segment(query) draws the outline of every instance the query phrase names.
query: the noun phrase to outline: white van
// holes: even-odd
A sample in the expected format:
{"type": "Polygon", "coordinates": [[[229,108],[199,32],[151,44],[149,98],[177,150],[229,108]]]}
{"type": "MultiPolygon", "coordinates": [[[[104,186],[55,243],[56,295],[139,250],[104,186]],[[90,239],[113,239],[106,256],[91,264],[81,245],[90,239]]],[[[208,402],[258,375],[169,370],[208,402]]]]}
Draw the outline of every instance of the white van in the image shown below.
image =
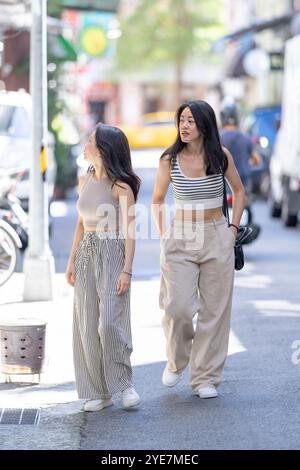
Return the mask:
{"type": "Polygon", "coordinates": [[[296,226],[298,222],[298,214],[300,210],[300,34],[286,41],[285,52],[282,103],[282,115],[280,128],[277,134],[273,152],[270,163],[271,188],[270,197],[272,217],[282,217],[283,223],[287,226],[296,226]]]}
{"type": "MultiPolygon", "coordinates": [[[[29,94],[21,90],[17,92],[0,90],[0,169],[23,170],[22,175],[16,186],[16,194],[20,199],[25,209],[28,208],[29,194],[29,172],[31,161],[31,136],[32,100],[29,94]]],[[[46,174],[49,187],[49,198],[52,199],[56,174],[56,164],[54,156],[54,139],[53,134],[48,133],[48,165],[46,174]]]]}

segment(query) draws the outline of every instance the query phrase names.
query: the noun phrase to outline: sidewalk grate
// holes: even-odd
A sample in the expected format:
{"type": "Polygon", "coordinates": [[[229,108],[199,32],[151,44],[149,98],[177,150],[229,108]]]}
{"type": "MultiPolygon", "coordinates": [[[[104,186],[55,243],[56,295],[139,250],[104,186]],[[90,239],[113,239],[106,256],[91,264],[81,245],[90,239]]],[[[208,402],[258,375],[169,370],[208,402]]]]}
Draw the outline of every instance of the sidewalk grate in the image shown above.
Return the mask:
{"type": "Polygon", "coordinates": [[[38,425],[40,420],[40,408],[30,408],[26,409],[18,408],[0,408],[0,425],[38,425]]]}

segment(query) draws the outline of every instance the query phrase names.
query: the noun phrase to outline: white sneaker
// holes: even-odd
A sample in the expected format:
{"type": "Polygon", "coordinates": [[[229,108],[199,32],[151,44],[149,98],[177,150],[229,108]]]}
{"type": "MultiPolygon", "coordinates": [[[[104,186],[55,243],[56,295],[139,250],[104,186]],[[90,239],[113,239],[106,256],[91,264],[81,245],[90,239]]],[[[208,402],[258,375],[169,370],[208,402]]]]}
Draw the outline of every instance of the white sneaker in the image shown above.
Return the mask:
{"type": "Polygon", "coordinates": [[[84,404],[83,409],[85,411],[99,411],[106,407],[113,405],[113,402],[111,398],[110,399],[102,400],[101,399],[97,400],[95,399],[89,400],[84,404]]]}
{"type": "Polygon", "coordinates": [[[207,384],[207,385],[200,386],[197,391],[198,394],[200,398],[213,398],[218,396],[218,393],[215,387],[211,384],[207,384]]]}
{"type": "Polygon", "coordinates": [[[128,408],[130,408],[138,406],[140,404],[141,400],[138,394],[134,388],[133,387],[129,387],[122,392],[122,399],[123,407],[127,409],[128,408]]]}
{"type": "Polygon", "coordinates": [[[169,367],[166,366],[163,373],[162,380],[163,385],[167,386],[168,387],[172,387],[174,386],[180,381],[181,377],[181,373],[174,373],[167,368],[169,367]]]}

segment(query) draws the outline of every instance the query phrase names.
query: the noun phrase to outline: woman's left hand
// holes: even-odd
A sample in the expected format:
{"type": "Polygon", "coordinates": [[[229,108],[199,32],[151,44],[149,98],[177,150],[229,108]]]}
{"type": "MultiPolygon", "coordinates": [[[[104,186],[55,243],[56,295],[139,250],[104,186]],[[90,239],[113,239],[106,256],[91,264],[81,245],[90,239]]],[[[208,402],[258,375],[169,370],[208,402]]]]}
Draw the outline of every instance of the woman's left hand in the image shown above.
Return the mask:
{"type": "Polygon", "coordinates": [[[131,283],[131,277],[129,274],[122,272],[121,271],[119,278],[117,282],[117,291],[118,295],[124,294],[129,291],[131,283]]]}

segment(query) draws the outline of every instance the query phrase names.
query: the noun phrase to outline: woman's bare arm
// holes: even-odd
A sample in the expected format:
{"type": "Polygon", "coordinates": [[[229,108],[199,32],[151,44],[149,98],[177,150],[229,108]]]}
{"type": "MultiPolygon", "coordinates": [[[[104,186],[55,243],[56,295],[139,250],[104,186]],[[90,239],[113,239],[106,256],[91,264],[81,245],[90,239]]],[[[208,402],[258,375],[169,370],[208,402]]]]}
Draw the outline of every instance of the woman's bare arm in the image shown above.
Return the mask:
{"type": "Polygon", "coordinates": [[[239,226],[242,215],[245,205],[245,190],[241,180],[238,172],[235,166],[233,158],[231,154],[227,149],[223,147],[223,149],[227,157],[228,161],[228,167],[225,173],[225,177],[229,184],[231,188],[233,196],[233,208],[232,221],[231,221],[234,225],[239,226]]]}
{"type": "MultiPolygon", "coordinates": [[[[74,262],[77,247],[80,241],[82,240],[83,236],[84,229],[83,228],[83,224],[82,217],[78,215],[78,218],[74,233],[72,245],[69,259],[73,261],[74,262]]],[[[85,181],[85,175],[84,175],[79,178],[78,187],[78,192],[80,195],[80,192],[85,181]]]]}
{"type": "MultiPolygon", "coordinates": [[[[72,245],[69,258],[67,265],[66,272],[66,277],[67,281],[70,285],[74,286],[75,278],[74,261],[75,261],[76,252],[79,242],[82,240],[84,231],[82,218],[78,214],[78,218],[73,237],[72,245]]],[[[80,193],[82,187],[85,181],[85,176],[80,176],[78,184],[78,193],[80,193]]]]}
{"type": "Polygon", "coordinates": [[[122,271],[119,276],[117,283],[117,291],[119,295],[126,293],[130,289],[132,268],[135,250],[135,201],[133,192],[130,186],[123,182],[119,181],[114,187],[113,193],[119,200],[122,222],[123,233],[125,240],[125,257],[122,271]]]}
{"type": "Polygon", "coordinates": [[[154,218],[160,237],[163,235],[166,229],[166,217],[164,204],[166,195],[170,182],[170,173],[171,165],[170,160],[168,156],[163,156],[160,160],[152,197],[152,210],[154,218]]]}

